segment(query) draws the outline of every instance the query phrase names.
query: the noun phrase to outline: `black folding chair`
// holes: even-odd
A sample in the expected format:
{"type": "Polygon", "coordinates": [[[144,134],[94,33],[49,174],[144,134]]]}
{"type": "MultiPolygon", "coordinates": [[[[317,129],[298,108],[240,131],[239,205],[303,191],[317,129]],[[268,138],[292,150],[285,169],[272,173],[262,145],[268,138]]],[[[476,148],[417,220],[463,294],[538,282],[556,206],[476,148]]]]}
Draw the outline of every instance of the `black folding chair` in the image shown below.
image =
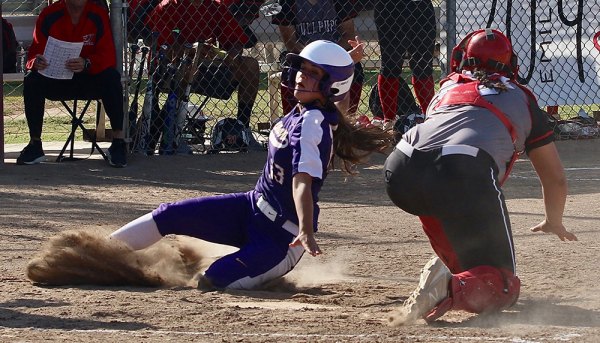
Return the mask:
{"type": "Polygon", "coordinates": [[[58,156],[56,162],[81,160],[81,158],[74,157],[74,143],[77,130],[81,129],[84,140],[90,141],[92,145],[90,156],[96,150],[100,153],[104,160],[108,160],[107,156],[97,143],[97,139],[96,130],[87,129],[83,124],[84,124],[83,118],[92,102],[93,101],[97,101],[96,121],[96,125],[98,124],[102,109],[102,104],[100,99],[73,99],[73,105],[71,106],[66,102],[72,99],[55,99],[60,101],[71,117],[71,131],[68,138],[58,156]],[[77,106],[79,100],[85,101],[85,104],[81,112],[77,113],[77,106]],[[69,157],[64,156],[65,151],[70,144],[69,157]]]}

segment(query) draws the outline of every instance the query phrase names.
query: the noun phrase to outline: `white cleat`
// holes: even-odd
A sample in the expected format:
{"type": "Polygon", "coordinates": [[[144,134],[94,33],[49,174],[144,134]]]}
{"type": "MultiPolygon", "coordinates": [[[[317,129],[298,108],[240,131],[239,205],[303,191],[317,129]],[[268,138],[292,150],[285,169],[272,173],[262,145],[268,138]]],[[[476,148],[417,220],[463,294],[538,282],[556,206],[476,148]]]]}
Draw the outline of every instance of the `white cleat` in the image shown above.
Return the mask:
{"type": "Polygon", "coordinates": [[[402,325],[414,323],[418,319],[423,318],[441,302],[445,299],[449,297],[449,283],[453,275],[437,256],[429,260],[421,272],[419,285],[405,301],[399,315],[390,318],[390,325],[402,325]]]}

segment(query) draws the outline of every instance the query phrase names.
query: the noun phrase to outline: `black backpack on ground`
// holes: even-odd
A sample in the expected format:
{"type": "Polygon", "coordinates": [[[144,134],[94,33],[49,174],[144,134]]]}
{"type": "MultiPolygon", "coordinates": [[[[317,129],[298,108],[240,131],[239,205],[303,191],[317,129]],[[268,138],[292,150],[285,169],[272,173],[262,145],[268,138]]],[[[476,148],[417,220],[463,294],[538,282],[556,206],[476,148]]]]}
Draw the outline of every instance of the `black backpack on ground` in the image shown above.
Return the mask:
{"type": "Polygon", "coordinates": [[[210,154],[214,154],[223,151],[236,151],[247,152],[250,140],[249,135],[249,129],[246,128],[243,123],[235,118],[225,118],[218,121],[212,129],[211,146],[208,152],[210,154]]]}

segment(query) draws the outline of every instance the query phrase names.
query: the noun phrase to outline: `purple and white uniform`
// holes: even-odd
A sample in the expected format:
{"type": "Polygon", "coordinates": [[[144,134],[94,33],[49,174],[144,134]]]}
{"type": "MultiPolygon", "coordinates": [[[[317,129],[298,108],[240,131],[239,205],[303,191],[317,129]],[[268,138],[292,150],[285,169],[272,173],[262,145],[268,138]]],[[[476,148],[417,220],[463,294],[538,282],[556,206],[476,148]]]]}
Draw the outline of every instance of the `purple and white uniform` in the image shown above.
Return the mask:
{"type": "Polygon", "coordinates": [[[312,189],[314,208],[314,226],[316,231],[319,211],[317,203],[320,189],[327,174],[327,169],[332,153],[332,129],[337,123],[337,113],[325,111],[309,105],[301,109],[297,107],[275,124],[270,134],[267,162],[254,190],[247,192],[197,198],[161,205],[151,213],[161,235],[176,234],[189,236],[220,244],[238,247],[238,251],[217,260],[206,270],[205,275],[217,288],[250,289],[284,275],[293,269],[305,252],[302,246],[288,247],[298,233],[298,219],[292,195],[292,179],[296,173],[307,173],[313,177],[312,189]]]}

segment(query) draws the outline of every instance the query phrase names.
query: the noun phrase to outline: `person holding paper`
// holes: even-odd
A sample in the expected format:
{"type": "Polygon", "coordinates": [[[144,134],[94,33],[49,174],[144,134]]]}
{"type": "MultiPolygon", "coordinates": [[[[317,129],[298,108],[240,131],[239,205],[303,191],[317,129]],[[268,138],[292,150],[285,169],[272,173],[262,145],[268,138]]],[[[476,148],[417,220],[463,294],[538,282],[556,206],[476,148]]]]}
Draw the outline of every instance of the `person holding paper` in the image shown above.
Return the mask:
{"type": "Polygon", "coordinates": [[[17,159],[17,164],[22,165],[35,164],[45,160],[41,139],[44,111],[45,99],[98,98],[102,100],[113,131],[113,141],[107,153],[109,165],[116,167],[125,167],[127,152],[123,129],[123,92],[120,75],[116,68],[116,53],[107,9],[89,0],[64,0],[52,4],[44,9],[37,19],[33,37],[33,42],[28,52],[27,73],[24,79],[24,98],[25,112],[30,134],[30,141],[17,159]],[[73,50],[81,46],[81,51],[77,57],[73,57],[73,50]]]}

